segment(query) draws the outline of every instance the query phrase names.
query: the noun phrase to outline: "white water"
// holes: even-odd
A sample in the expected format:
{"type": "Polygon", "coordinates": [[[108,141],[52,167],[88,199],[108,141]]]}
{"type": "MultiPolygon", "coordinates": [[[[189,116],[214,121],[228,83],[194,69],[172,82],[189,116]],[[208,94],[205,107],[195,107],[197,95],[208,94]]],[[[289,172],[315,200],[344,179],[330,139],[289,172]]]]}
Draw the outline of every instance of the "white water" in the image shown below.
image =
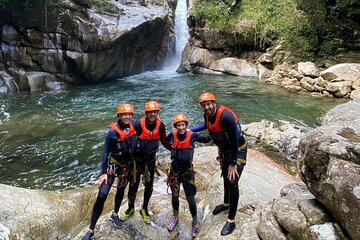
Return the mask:
{"type": "Polygon", "coordinates": [[[175,27],[174,25],[176,38],[175,47],[175,52],[174,56],[170,59],[168,66],[169,68],[177,70],[175,69],[180,65],[181,57],[182,52],[188,40],[189,36],[187,22],[187,7],[186,0],[179,0],[175,11],[175,27]]]}

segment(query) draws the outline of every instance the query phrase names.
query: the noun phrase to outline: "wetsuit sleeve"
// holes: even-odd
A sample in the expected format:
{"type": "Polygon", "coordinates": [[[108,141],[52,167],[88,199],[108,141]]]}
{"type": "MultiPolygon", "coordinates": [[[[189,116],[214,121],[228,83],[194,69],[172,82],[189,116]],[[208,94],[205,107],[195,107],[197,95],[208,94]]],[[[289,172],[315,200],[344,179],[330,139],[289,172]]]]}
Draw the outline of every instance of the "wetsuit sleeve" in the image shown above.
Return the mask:
{"type": "Polygon", "coordinates": [[[142,129],[140,124],[140,120],[134,120],[133,118],[132,122],[136,132],[137,136],[140,136],[142,133],[142,129]]]}
{"type": "Polygon", "coordinates": [[[224,110],[221,115],[220,118],[220,127],[224,129],[225,129],[227,135],[229,139],[230,144],[229,148],[230,152],[230,155],[228,160],[230,165],[231,164],[236,164],[237,160],[237,155],[239,143],[238,132],[237,123],[232,113],[226,110],[224,110]]]}
{"type": "Polygon", "coordinates": [[[211,137],[209,135],[205,136],[199,134],[195,132],[193,132],[191,141],[192,145],[194,142],[207,143],[211,141],[211,137]]]}
{"type": "Polygon", "coordinates": [[[172,132],[168,134],[167,137],[167,141],[169,144],[170,148],[168,150],[172,151],[170,150],[172,150],[171,143],[171,142],[173,138],[173,132],[172,132]]]}
{"type": "Polygon", "coordinates": [[[194,132],[199,132],[205,130],[206,130],[206,128],[205,124],[201,124],[201,125],[196,126],[192,128],[189,129],[194,132]]]}
{"type": "Polygon", "coordinates": [[[168,141],[168,137],[166,135],[166,130],[165,125],[161,122],[159,131],[160,139],[161,143],[166,149],[171,150],[171,148],[170,141],[168,141]]]}
{"type": "Polygon", "coordinates": [[[111,142],[115,140],[114,139],[116,140],[117,136],[114,130],[112,129],[108,129],[106,137],[105,136],[104,148],[102,156],[101,173],[107,173],[108,162],[108,158],[111,151],[111,142]]]}

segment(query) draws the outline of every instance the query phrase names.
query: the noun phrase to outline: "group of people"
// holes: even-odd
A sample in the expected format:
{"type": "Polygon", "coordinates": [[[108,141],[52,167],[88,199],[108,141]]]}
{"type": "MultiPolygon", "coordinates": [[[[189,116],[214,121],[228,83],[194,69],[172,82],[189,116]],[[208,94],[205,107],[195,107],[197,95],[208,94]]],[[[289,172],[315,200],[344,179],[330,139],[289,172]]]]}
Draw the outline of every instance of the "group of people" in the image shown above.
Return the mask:
{"type": "Polygon", "coordinates": [[[228,218],[221,232],[223,236],[231,234],[236,227],[235,218],[239,197],[238,183],[246,162],[247,147],[245,139],[241,132],[240,124],[236,115],[230,108],[217,104],[215,96],[211,93],[202,93],[199,98],[199,102],[204,113],[204,124],[188,129],[189,122],[187,116],[183,114],[176,114],[173,118],[174,131],[167,135],[165,126],[158,116],[161,107],[154,101],[147,102],[144,108],[145,116],[139,120],[133,120],[134,108],[128,103],[120,104],[117,109],[118,121],[110,124],[105,138],[104,149],[102,156],[101,173],[98,183],[99,191],[93,207],[89,229],[82,239],[93,239],[95,226],[101,214],[109,192],[116,178],[117,180],[114,209],[110,218],[116,228],[120,228],[123,222],[128,220],[135,213],[135,201],[140,181],[145,185],[142,208],[138,211],[145,223],[151,223],[151,217],[148,211],[148,205],[152,194],[154,177],[156,170],[156,156],[160,142],[167,149],[171,151],[171,162],[167,177],[167,183],[171,190],[173,214],[168,223],[168,230],[173,231],[179,221],[179,196],[180,184],[182,184],[192,217],[191,237],[195,237],[199,234],[200,228],[195,198],[196,191],[195,182],[195,173],[192,164],[195,142],[207,143],[212,140],[218,147],[218,160],[220,164],[224,187],[224,201],[213,209],[213,215],[228,210],[228,218]],[[128,196],[128,209],[119,217],[119,211],[127,185],[129,185],[128,196]],[[208,129],[209,136],[202,136],[198,132],[208,129]]]}

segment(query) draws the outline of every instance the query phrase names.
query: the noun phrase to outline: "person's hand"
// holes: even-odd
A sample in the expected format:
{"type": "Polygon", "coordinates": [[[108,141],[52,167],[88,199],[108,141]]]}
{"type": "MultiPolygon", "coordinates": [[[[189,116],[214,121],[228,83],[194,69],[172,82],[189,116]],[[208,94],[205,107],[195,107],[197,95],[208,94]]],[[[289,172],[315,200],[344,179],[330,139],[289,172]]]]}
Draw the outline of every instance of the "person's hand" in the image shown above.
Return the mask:
{"type": "Polygon", "coordinates": [[[237,171],[237,165],[229,165],[228,170],[228,174],[227,178],[231,181],[231,180],[235,180],[237,176],[238,178],[239,176],[239,175],[237,171]]]}
{"type": "Polygon", "coordinates": [[[105,173],[103,174],[99,177],[98,186],[99,189],[104,181],[107,185],[108,181],[108,175],[105,173]]]}

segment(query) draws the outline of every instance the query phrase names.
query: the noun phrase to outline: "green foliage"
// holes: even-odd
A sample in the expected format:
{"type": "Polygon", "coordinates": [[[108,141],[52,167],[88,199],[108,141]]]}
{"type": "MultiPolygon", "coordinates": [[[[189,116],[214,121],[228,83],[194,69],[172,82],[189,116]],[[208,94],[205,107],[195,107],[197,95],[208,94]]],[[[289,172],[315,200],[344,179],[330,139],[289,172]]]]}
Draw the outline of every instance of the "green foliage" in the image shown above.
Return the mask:
{"type": "Polygon", "coordinates": [[[239,6],[231,7],[228,5],[233,1],[209,0],[201,0],[196,2],[194,16],[206,21],[209,26],[218,28],[245,37],[251,36],[254,40],[254,48],[263,48],[278,40],[283,40],[288,48],[293,52],[295,56],[303,56],[308,59],[312,57],[315,52],[318,51],[318,38],[317,31],[325,24],[326,12],[325,4],[323,0],[242,0],[239,6]]]}
{"type": "Polygon", "coordinates": [[[195,14],[198,18],[206,20],[210,27],[215,27],[224,30],[234,27],[236,21],[237,11],[232,11],[229,5],[231,1],[211,0],[200,0],[195,6],[195,14]]]}

